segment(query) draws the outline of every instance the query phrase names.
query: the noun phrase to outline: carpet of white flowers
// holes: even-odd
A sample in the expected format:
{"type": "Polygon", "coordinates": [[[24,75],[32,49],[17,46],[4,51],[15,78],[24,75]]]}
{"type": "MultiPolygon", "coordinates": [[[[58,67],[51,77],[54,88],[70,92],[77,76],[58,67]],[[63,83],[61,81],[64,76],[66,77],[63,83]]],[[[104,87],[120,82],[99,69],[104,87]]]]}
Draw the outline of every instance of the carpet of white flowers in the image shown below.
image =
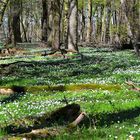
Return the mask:
{"type": "MultiPolygon", "coordinates": [[[[94,90],[92,89],[77,91],[63,91],[65,92],[57,91],[46,91],[28,92],[18,98],[14,100],[8,100],[8,96],[0,95],[0,127],[3,128],[11,124],[16,120],[20,120],[30,116],[41,116],[42,114],[49,113],[55,110],[60,107],[65,106],[64,96],[66,97],[69,104],[74,103],[80,104],[82,111],[86,112],[88,117],[89,117],[89,121],[92,121],[92,117],[97,119],[94,127],[92,122],[87,126],[83,126],[75,130],[71,136],[68,132],[54,138],[55,139],[79,139],[79,135],[83,139],[101,139],[112,140],[116,139],[123,140],[130,139],[130,137],[134,137],[136,139],[140,139],[140,93],[136,91],[132,91],[130,87],[124,82],[131,81],[139,87],[140,85],[140,59],[133,54],[135,53],[129,50],[114,52],[107,51],[107,49],[103,49],[81,48],[81,52],[85,55],[83,60],[81,60],[80,56],[75,56],[71,58],[65,60],[61,58],[58,59],[54,58],[43,57],[37,56],[32,57],[18,58],[17,56],[6,59],[0,59],[0,64],[7,64],[15,62],[21,61],[21,63],[17,63],[8,67],[0,67],[1,80],[0,81],[0,86],[10,86],[14,85],[27,87],[30,86],[35,86],[46,85],[50,86],[55,85],[66,85],[94,83],[101,84],[117,84],[122,88],[119,90],[106,90],[98,89],[94,90]],[[116,114],[116,119],[109,118],[112,114],[116,114]],[[124,114],[120,112],[124,112],[124,114]]],[[[4,134],[4,132],[0,132],[1,138],[4,134]]]]}

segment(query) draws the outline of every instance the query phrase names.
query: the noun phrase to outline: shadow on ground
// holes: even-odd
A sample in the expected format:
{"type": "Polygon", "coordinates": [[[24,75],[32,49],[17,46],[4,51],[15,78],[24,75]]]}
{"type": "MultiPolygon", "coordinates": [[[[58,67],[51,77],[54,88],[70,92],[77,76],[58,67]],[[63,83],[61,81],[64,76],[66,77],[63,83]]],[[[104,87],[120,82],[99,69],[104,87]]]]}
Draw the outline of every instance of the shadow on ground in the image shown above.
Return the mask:
{"type": "Polygon", "coordinates": [[[95,125],[102,127],[105,126],[109,126],[111,125],[119,122],[120,123],[124,122],[124,121],[133,119],[139,116],[140,114],[140,107],[138,107],[131,109],[122,111],[115,113],[105,113],[99,114],[92,116],[94,115],[90,115],[86,118],[85,119],[82,123],[81,125],[83,125],[87,127],[95,125]]]}

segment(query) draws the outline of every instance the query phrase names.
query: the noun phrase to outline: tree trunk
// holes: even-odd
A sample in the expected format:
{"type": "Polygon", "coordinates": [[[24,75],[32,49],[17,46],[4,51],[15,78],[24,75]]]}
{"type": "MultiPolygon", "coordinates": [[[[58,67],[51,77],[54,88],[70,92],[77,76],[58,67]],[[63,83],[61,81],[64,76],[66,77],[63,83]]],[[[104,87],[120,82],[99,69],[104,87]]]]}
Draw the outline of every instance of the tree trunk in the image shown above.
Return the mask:
{"type": "Polygon", "coordinates": [[[76,52],[78,52],[78,47],[77,42],[78,44],[77,40],[78,42],[78,1],[76,0],[71,0],[69,1],[70,3],[69,11],[68,24],[68,30],[69,28],[68,33],[68,50],[76,52]]]}
{"type": "Polygon", "coordinates": [[[54,4],[55,7],[53,7],[53,30],[52,28],[53,34],[53,38],[52,47],[57,50],[58,49],[60,49],[60,12],[59,14],[60,10],[60,1],[58,0],[59,1],[53,0],[55,1],[54,4]],[[57,9],[54,9],[55,8],[57,9]]]}
{"type": "Polygon", "coordinates": [[[10,19],[11,31],[13,35],[14,39],[11,39],[15,42],[13,42],[14,46],[17,42],[22,42],[20,28],[20,21],[21,7],[21,0],[15,1],[16,0],[11,0],[10,3],[11,18],[10,19]]]}
{"type": "Polygon", "coordinates": [[[91,42],[92,28],[92,0],[88,0],[88,15],[87,28],[87,35],[86,40],[87,42],[91,42]]]}
{"type": "Polygon", "coordinates": [[[81,34],[81,41],[84,42],[85,40],[85,24],[86,26],[85,19],[85,13],[84,12],[85,4],[84,0],[82,0],[82,19],[81,23],[82,21],[81,25],[82,23],[81,34]]]}
{"type": "Polygon", "coordinates": [[[42,41],[47,42],[48,38],[48,31],[47,33],[48,29],[48,0],[42,0],[42,9],[43,7],[42,16],[41,24],[42,32],[42,41]]]}
{"type": "Polygon", "coordinates": [[[138,56],[139,56],[139,48],[137,44],[137,41],[139,37],[139,32],[138,34],[139,30],[139,18],[137,23],[137,20],[136,22],[137,16],[135,15],[139,15],[139,9],[135,9],[136,3],[134,2],[138,2],[134,0],[133,3],[134,8],[133,10],[131,9],[133,13],[131,18],[133,19],[133,22],[131,23],[128,17],[128,12],[127,10],[129,9],[126,9],[126,5],[129,3],[126,3],[126,0],[121,0],[121,7],[123,11],[125,19],[125,21],[127,24],[127,29],[128,37],[130,38],[130,42],[131,41],[135,51],[138,56]],[[136,28],[136,33],[135,30],[132,29],[135,28],[136,28]]]}
{"type": "Polygon", "coordinates": [[[49,9],[49,20],[48,35],[48,43],[47,43],[49,47],[50,47],[54,50],[58,50],[60,47],[60,1],[52,0],[54,1],[48,1],[50,6],[49,9]]]}
{"type": "Polygon", "coordinates": [[[139,0],[133,0],[132,3],[133,3],[132,12],[133,10],[132,15],[132,27],[133,25],[132,31],[134,39],[134,41],[135,41],[133,45],[134,45],[134,49],[138,57],[139,55],[140,57],[140,49],[139,51],[140,47],[140,43],[139,45],[140,41],[140,11],[139,4],[140,4],[139,0]]]}
{"type": "Polygon", "coordinates": [[[106,39],[105,43],[110,43],[110,27],[111,13],[111,7],[110,2],[112,1],[108,0],[107,3],[106,7],[107,5],[107,15],[106,20],[107,18],[106,23],[106,30],[105,41],[106,39]]]}
{"type": "Polygon", "coordinates": [[[114,45],[114,49],[120,49],[121,47],[121,45],[119,35],[119,29],[118,31],[119,27],[118,29],[119,23],[119,17],[118,12],[120,11],[116,9],[118,9],[115,3],[115,0],[113,0],[111,4],[112,10],[113,10],[112,15],[112,27],[113,25],[112,30],[112,44],[114,45]]]}
{"type": "Polygon", "coordinates": [[[105,5],[104,7],[102,21],[102,28],[101,39],[102,43],[105,43],[105,39],[106,29],[106,13],[107,9],[105,5]]]}
{"type": "MultiPolygon", "coordinates": [[[[104,7],[105,6],[102,5],[98,6],[97,11],[98,15],[97,22],[97,29],[96,36],[98,37],[96,37],[99,43],[102,39],[101,40],[102,26],[102,18],[105,18],[103,16],[104,11],[104,7]]],[[[104,20],[105,20],[106,19],[104,19],[104,20]]]]}
{"type": "Polygon", "coordinates": [[[0,1],[0,27],[2,25],[4,13],[5,13],[5,10],[9,1],[10,0],[2,0],[4,1],[0,1]]]}

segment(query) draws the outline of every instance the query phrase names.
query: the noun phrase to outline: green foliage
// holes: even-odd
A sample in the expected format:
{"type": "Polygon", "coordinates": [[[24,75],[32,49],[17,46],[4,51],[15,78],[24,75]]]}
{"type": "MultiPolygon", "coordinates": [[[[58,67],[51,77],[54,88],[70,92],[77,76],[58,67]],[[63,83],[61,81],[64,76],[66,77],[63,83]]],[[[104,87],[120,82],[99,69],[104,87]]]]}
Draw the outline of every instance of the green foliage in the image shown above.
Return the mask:
{"type": "Polygon", "coordinates": [[[84,6],[85,8],[85,1],[84,4],[82,0],[79,0],[78,3],[78,9],[81,10],[84,6]]]}
{"type": "Polygon", "coordinates": [[[93,0],[93,3],[99,5],[105,5],[106,4],[106,0],[93,0]]]}
{"type": "Polygon", "coordinates": [[[0,50],[3,46],[3,44],[0,40],[0,50]]]}

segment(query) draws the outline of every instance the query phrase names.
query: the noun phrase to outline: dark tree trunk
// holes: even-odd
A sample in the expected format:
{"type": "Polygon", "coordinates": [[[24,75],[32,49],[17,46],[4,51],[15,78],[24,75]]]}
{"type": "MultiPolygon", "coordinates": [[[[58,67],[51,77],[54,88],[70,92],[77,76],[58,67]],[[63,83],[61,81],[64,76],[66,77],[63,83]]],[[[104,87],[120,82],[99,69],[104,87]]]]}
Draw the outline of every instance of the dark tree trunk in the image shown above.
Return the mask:
{"type": "Polygon", "coordinates": [[[48,15],[48,1],[46,0],[42,0],[42,9],[43,7],[42,16],[41,24],[42,32],[42,41],[47,42],[48,38],[48,18],[49,20],[48,15]]]}
{"type": "Polygon", "coordinates": [[[106,40],[106,43],[110,43],[110,27],[111,13],[111,7],[110,2],[112,1],[108,0],[107,3],[106,7],[107,5],[107,18],[106,31],[106,38],[105,36],[106,40]]]}
{"type": "Polygon", "coordinates": [[[11,31],[9,32],[12,32],[14,39],[11,40],[15,42],[13,43],[16,44],[18,42],[22,42],[20,28],[20,21],[21,7],[21,3],[22,1],[21,0],[15,1],[16,0],[11,0],[10,3],[10,8],[11,16],[10,21],[11,31]]]}
{"type": "Polygon", "coordinates": [[[84,0],[82,0],[82,22],[81,35],[82,33],[81,37],[81,41],[84,42],[85,40],[85,24],[86,26],[85,18],[84,7],[85,9],[84,4],[85,6],[84,0]]]}

